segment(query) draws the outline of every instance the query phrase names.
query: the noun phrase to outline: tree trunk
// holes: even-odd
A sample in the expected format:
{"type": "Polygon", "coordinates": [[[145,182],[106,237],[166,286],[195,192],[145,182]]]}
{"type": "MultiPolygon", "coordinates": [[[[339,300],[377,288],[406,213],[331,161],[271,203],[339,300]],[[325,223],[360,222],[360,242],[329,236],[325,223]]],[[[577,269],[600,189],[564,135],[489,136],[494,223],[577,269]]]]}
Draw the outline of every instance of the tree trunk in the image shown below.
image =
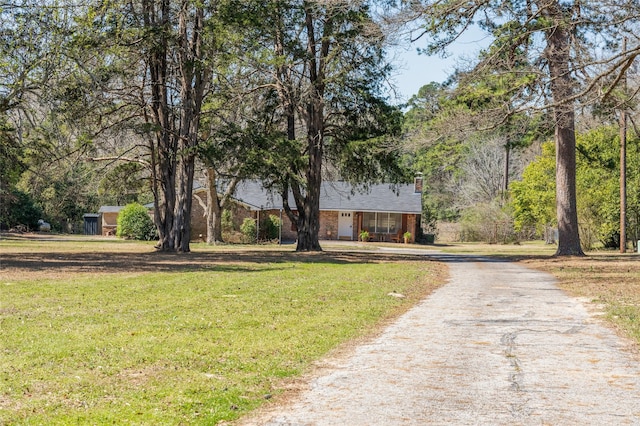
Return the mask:
{"type": "MultiPolygon", "coordinates": [[[[627,162],[627,139],[626,135],[627,131],[627,122],[626,105],[623,105],[620,114],[620,198],[620,242],[619,247],[621,253],[626,253],[627,240],[626,235],[626,228],[627,214],[626,210],[627,200],[627,180],[626,176],[627,162]]],[[[626,96],[627,88],[627,79],[625,74],[622,81],[623,94],[626,96]]],[[[623,41],[623,51],[627,51],[627,38],[625,37],[623,41]]]]}
{"type": "Polygon", "coordinates": [[[505,201],[508,199],[509,180],[510,162],[510,153],[511,149],[508,141],[504,146],[505,150],[504,175],[503,177],[502,200],[505,201]]]}
{"type": "Polygon", "coordinates": [[[158,250],[190,252],[192,198],[195,167],[194,149],[198,142],[199,118],[209,71],[197,66],[202,58],[202,32],[204,28],[204,9],[200,6],[193,7],[189,1],[183,0],[177,15],[178,23],[178,34],[169,34],[173,19],[168,0],[161,0],[158,4],[151,0],[143,0],[144,26],[158,33],[158,41],[149,52],[148,62],[152,100],[151,105],[152,117],[146,117],[156,128],[155,144],[152,149],[154,203],[155,211],[154,219],[159,233],[158,250]],[[178,60],[175,69],[169,66],[171,60],[178,60]],[[175,86],[180,87],[177,96],[175,90],[175,86]]]}
{"type": "MultiPolygon", "coordinates": [[[[289,141],[296,143],[295,133],[296,111],[302,117],[307,131],[305,143],[301,150],[301,155],[306,156],[308,160],[304,167],[294,163],[282,181],[282,192],[284,211],[297,229],[297,251],[322,251],[319,241],[320,199],[325,129],[324,101],[325,89],[325,69],[328,65],[329,52],[333,33],[333,21],[331,17],[318,18],[315,14],[320,12],[311,3],[303,2],[305,15],[306,41],[305,76],[308,80],[305,85],[302,99],[293,88],[291,68],[279,67],[276,74],[278,83],[277,88],[287,119],[287,136],[289,141]],[[289,189],[291,189],[297,209],[295,213],[288,204],[289,189]],[[316,30],[321,24],[323,34],[316,39],[316,30]],[[301,187],[299,180],[302,176],[304,183],[301,187]]],[[[275,50],[278,55],[284,55],[283,28],[276,28],[275,50]]]]}
{"type": "Polygon", "coordinates": [[[322,249],[319,243],[320,195],[322,180],[322,168],[324,145],[324,130],[325,120],[324,111],[325,69],[330,46],[330,36],[333,30],[332,18],[327,19],[323,25],[323,36],[319,45],[316,40],[314,21],[315,17],[313,10],[305,6],[305,15],[307,34],[307,50],[309,54],[309,76],[310,88],[309,99],[307,100],[305,120],[307,129],[307,139],[308,167],[306,173],[306,192],[303,205],[304,215],[298,215],[298,234],[297,251],[321,251],[322,249]]]}
{"type": "Polygon", "coordinates": [[[575,119],[573,101],[570,100],[573,92],[573,84],[569,69],[570,59],[570,43],[569,32],[565,25],[562,9],[557,0],[547,0],[541,2],[541,8],[554,24],[546,33],[546,50],[550,76],[551,80],[550,87],[554,105],[556,152],[556,204],[558,227],[558,248],[555,256],[583,256],[579,235],[576,194],[576,160],[575,119]]]}
{"type": "Polygon", "coordinates": [[[206,243],[213,246],[219,242],[223,242],[222,231],[222,209],[220,205],[216,183],[216,171],[211,167],[207,167],[207,174],[208,194],[206,208],[207,236],[206,243]]]}
{"type": "MultiPolygon", "coordinates": [[[[174,241],[174,229],[175,219],[174,215],[176,198],[175,186],[176,168],[176,151],[175,140],[170,131],[172,121],[167,89],[168,69],[168,37],[165,31],[159,31],[160,36],[154,48],[150,50],[148,59],[151,93],[151,116],[146,116],[146,121],[153,124],[157,129],[154,136],[150,138],[150,145],[152,169],[152,188],[154,195],[154,221],[159,234],[159,240],[156,247],[162,251],[171,251],[175,250],[174,241]]],[[[153,0],[144,0],[143,5],[144,26],[153,29],[168,27],[170,9],[168,0],[163,0],[157,5],[153,0]]]]}
{"type": "Polygon", "coordinates": [[[207,228],[207,244],[214,245],[223,241],[222,230],[222,216],[223,210],[229,206],[231,198],[241,178],[236,177],[232,178],[221,197],[217,187],[217,175],[216,170],[212,167],[207,167],[208,197],[206,206],[207,228]]]}
{"type": "Polygon", "coordinates": [[[193,155],[183,157],[180,164],[177,195],[176,202],[174,232],[174,247],[177,251],[186,253],[190,251],[191,225],[191,216],[193,197],[193,188],[195,165],[195,159],[193,155]]]}
{"type": "Polygon", "coordinates": [[[307,185],[303,209],[305,214],[299,215],[298,228],[298,238],[296,251],[321,251],[322,249],[319,243],[319,226],[320,204],[320,195],[322,179],[321,175],[322,161],[322,143],[318,140],[322,137],[320,132],[314,137],[311,131],[308,136],[309,152],[309,169],[307,173],[307,185]]]}
{"type": "Polygon", "coordinates": [[[285,184],[284,189],[282,194],[284,210],[288,217],[295,226],[297,234],[297,242],[296,251],[322,251],[318,237],[319,225],[319,189],[316,196],[310,196],[309,190],[304,196],[297,182],[291,182],[291,188],[296,204],[297,211],[295,214],[289,205],[288,196],[289,185],[285,184]],[[318,208],[315,209],[318,213],[313,217],[314,213],[314,209],[311,204],[316,197],[318,200],[318,208]]]}

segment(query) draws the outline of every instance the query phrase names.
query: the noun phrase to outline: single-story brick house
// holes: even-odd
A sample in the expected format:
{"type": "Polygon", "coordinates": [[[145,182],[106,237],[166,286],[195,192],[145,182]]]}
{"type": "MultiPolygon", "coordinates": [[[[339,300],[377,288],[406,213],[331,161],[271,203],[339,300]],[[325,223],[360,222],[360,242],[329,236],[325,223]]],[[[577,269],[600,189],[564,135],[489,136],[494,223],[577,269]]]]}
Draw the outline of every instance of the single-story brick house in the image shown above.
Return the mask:
{"type": "MultiPolygon", "coordinates": [[[[319,238],[326,240],[357,240],[361,230],[366,229],[372,239],[379,241],[400,241],[404,232],[409,231],[414,242],[419,229],[422,206],[421,198],[422,194],[421,182],[417,181],[416,184],[404,185],[374,184],[365,189],[355,188],[347,182],[323,182],[320,197],[320,225],[319,238]]],[[[277,194],[271,193],[263,188],[259,181],[244,181],[238,185],[234,199],[254,213],[254,217],[272,214],[279,215],[283,218],[282,239],[295,240],[297,236],[291,223],[282,210],[282,198],[277,194]]],[[[288,203],[291,207],[296,208],[292,195],[288,203]]]]}
{"type": "MultiPolygon", "coordinates": [[[[404,185],[374,184],[365,189],[357,188],[346,182],[323,182],[321,190],[320,207],[320,222],[319,239],[324,240],[357,240],[361,230],[366,229],[370,234],[370,238],[377,241],[401,241],[403,233],[409,231],[413,242],[419,229],[422,206],[421,198],[422,192],[421,182],[417,180],[415,184],[404,185]]],[[[260,181],[248,180],[238,184],[234,198],[235,204],[233,209],[234,221],[240,224],[246,216],[261,220],[269,215],[275,215],[282,218],[282,240],[295,240],[297,236],[294,227],[284,212],[282,200],[279,194],[266,190],[260,181]]],[[[191,218],[193,239],[202,239],[206,232],[206,220],[203,207],[207,200],[207,190],[197,184],[194,190],[194,199],[191,218]]],[[[115,234],[117,216],[122,206],[102,206],[99,211],[102,216],[102,235],[115,234]]],[[[292,195],[288,203],[291,207],[296,208],[292,195]]]]}

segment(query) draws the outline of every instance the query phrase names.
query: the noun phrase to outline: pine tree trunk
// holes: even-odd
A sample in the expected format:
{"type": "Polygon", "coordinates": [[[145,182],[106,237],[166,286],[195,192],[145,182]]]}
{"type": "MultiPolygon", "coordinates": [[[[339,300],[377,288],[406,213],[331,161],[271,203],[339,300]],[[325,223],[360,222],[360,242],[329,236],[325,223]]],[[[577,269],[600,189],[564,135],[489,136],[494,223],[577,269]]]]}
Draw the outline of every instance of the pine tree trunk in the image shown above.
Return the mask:
{"type": "MultiPolygon", "coordinates": [[[[153,124],[157,130],[150,140],[151,161],[153,166],[152,177],[152,187],[154,195],[154,221],[158,231],[159,237],[157,248],[162,251],[175,251],[174,243],[175,239],[174,228],[175,219],[174,215],[176,198],[175,182],[176,176],[176,150],[175,139],[171,133],[171,113],[168,102],[167,84],[168,66],[167,58],[168,52],[168,41],[166,35],[163,31],[154,49],[149,52],[148,63],[151,85],[151,116],[146,116],[146,121],[153,124]]],[[[145,27],[150,28],[164,27],[169,23],[169,0],[163,0],[157,4],[151,1],[143,1],[143,15],[145,27]]]]}
{"type": "Polygon", "coordinates": [[[192,156],[185,156],[180,163],[181,164],[178,182],[178,188],[176,202],[174,232],[174,246],[177,251],[186,253],[190,251],[191,225],[191,216],[193,197],[193,187],[195,164],[195,158],[192,156]]]}
{"type": "MultiPolygon", "coordinates": [[[[202,55],[202,42],[201,32],[204,27],[204,9],[200,6],[191,7],[188,1],[182,0],[177,16],[178,22],[178,34],[170,34],[166,31],[161,31],[157,44],[150,52],[148,61],[152,99],[151,106],[152,116],[147,119],[157,127],[154,151],[154,190],[155,220],[159,233],[160,240],[157,246],[161,251],[190,252],[192,196],[195,166],[195,149],[198,141],[199,118],[209,71],[196,66],[202,55]],[[179,109],[170,100],[176,93],[169,94],[169,88],[177,84],[179,88],[179,109]],[[177,67],[173,70],[169,65],[170,60],[177,60],[177,67]],[[170,48],[169,42],[177,43],[170,48]]],[[[152,0],[143,2],[145,26],[150,29],[169,28],[173,18],[168,0],[161,0],[158,8],[152,0]]]]}
{"type": "Polygon", "coordinates": [[[511,149],[508,141],[505,145],[505,158],[504,167],[503,186],[502,191],[503,189],[503,200],[508,200],[509,182],[510,160],[510,153],[511,149]]]}
{"type": "MultiPolygon", "coordinates": [[[[325,74],[326,59],[329,55],[330,37],[321,37],[321,42],[317,43],[314,24],[315,16],[312,8],[305,7],[307,34],[307,50],[310,54],[309,63],[309,81],[311,90],[307,102],[305,119],[307,131],[308,168],[306,172],[306,191],[303,208],[305,214],[299,216],[297,251],[322,251],[319,240],[320,194],[322,181],[322,166],[324,150],[325,122],[324,108],[325,74]]],[[[327,35],[332,33],[333,24],[331,19],[327,19],[323,24],[323,34],[327,35]]]]}
{"type": "Polygon", "coordinates": [[[569,69],[570,59],[570,40],[568,31],[565,25],[562,9],[557,0],[542,1],[541,7],[555,25],[546,31],[547,44],[546,48],[549,71],[551,79],[550,88],[554,105],[556,152],[556,204],[558,227],[558,248],[555,256],[583,256],[579,235],[576,194],[576,159],[575,116],[573,102],[571,98],[573,91],[573,83],[569,69]]]}

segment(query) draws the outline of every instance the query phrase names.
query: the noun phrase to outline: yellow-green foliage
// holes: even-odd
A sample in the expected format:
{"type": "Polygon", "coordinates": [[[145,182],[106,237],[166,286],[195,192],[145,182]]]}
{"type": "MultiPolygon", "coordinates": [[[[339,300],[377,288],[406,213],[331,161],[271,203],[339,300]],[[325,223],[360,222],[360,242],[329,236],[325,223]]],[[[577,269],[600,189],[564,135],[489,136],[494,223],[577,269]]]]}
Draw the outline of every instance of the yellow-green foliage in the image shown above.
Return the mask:
{"type": "Polygon", "coordinates": [[[553,142],[547,142],[542,145],[542,155],[529,165],[525,170],[521,181],[516,181],[511,184],[512,203],[514,212],[514,223],[517,230],[521,230],[524,226],[536,226],[541,233],[544,227],[555,224],[555,148],[553,142]]]}
{"type": "Polygon", "coordinates": [[[118,215],[117,222],[117,227],[116,236],[126,238],[140,240],[153,240],[156,236],[156,230],[152,220],[149,215],[147,209],[143,206],[137,203],[132,203],[123,208],[118,215]]]}
{"type": "MultiPolygon", "coordinates": [[[[603,127],[577,137],[577,161],[576,176],[578,211],[582,239],[588,246],[596,240],[607,246],[615,246],[619,235],[620,196],[619,191],[619,132],[617,127],[603,127]]],[[[512,183],[511,190],[515,224],[517,228],[534,225],[540,229],[555,224],[555,147],[551,141],[542,145],[542,154],[526,168],[521,181],[512,183]]],[[[638,138],[629,135],[628,145],[627,168],[627,213],[630,231],[638,236],[640,219],[640,162],[638,138]]]]}

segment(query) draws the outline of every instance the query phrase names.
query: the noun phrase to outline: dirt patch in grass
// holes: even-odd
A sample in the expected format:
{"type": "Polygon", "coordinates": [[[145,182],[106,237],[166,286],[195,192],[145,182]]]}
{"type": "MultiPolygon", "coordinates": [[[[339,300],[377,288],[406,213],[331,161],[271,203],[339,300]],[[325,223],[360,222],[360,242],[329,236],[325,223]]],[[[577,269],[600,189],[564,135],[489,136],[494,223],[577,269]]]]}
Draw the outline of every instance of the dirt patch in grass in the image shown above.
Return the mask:
{"type": "Polygon", "coordinates": [[[606,316],[615,327],[625,335],[640,343],[640,258],[634,254],[623,255],[608,253],[598,253],[583,257],[555,258],[521,258],[521,262],[533,268],[551,273],[558,278],[560,287],[573,296],[580,297],[599,306],[605,312],[606,316]]]}

